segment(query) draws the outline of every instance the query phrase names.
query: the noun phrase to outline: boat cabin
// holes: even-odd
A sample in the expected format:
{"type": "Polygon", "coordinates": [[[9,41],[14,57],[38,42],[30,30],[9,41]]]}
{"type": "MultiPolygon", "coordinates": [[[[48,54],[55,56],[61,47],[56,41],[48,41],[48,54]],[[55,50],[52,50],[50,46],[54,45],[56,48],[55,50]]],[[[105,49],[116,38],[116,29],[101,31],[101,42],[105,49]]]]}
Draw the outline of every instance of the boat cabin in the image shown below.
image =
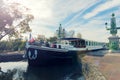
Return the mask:
{"type": "Polygon", "coordinates": [[[80,38],[62,38],[59,40],[61,44],[69,45],[73,46],[77,48],[82,48],[86,47],[85,42],[85,40],[80,38]]]}

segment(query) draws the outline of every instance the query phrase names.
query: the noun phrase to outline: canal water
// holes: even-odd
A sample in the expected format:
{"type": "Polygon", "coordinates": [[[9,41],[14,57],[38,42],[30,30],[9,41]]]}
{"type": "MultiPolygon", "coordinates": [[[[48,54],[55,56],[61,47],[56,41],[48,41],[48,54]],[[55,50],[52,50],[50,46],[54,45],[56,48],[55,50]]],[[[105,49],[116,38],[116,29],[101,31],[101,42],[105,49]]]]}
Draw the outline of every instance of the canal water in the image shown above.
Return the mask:
{"type": "Polygon", "coordinates": [[[8,62],[0,63],[1,70],[5,73],[7,74],[5,75],[4,76],[4,77],[0,77],[0,80],[9,80],[9,79],[12,80],[85,80],[85,79],[82,73],[82,69],[81,65],[82,67],[81,63],[75,64],[58,65],[50,66],[33,67],[28,66],[27,62],[25,61],[21,61],[17,62],[8,62]],[[11,78],[5,79],[4,79],[5,77],[6,76],[12,77],[11,78]]]}

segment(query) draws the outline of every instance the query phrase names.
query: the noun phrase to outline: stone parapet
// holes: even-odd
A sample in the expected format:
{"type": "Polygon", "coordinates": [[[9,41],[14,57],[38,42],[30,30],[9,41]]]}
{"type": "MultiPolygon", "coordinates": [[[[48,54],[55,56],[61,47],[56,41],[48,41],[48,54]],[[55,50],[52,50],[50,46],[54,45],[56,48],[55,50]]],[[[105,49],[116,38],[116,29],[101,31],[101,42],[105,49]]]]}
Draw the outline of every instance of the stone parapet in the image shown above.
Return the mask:
{"type": "Polygon", "coordinates": [[[83,73],[86,79],[87,80],[107,80],[104,75],[100,72],[96,66],[90,63],[83,62],[82,67],[83,73]]]}

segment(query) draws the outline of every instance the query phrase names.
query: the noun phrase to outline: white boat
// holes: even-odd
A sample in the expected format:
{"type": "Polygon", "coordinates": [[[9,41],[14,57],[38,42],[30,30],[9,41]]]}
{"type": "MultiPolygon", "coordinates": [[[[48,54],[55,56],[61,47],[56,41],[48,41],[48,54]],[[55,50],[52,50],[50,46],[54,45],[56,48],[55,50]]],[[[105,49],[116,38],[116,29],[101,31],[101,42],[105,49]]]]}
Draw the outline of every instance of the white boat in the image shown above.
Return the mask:
{"type": "Polygon", "coordinates": [[[104,43],[100,43],[86,40],[85,39],[75,38],[63,38],[59,40],[57,41],[59,42],[52,44],[48,44],[48,43],[43,45],[39,45],[39,43],[37,43],[37,45],[34,43],[27,45],[26,50],[26,55],[28,60],[28,64],[31,66],[47,65],[56,64],[71,63],[75,63],[77,60],[78,55],[82,55],[86,53],[83,52],[94,50],[97,50],[104,49],[105,44],[104,43]]]}

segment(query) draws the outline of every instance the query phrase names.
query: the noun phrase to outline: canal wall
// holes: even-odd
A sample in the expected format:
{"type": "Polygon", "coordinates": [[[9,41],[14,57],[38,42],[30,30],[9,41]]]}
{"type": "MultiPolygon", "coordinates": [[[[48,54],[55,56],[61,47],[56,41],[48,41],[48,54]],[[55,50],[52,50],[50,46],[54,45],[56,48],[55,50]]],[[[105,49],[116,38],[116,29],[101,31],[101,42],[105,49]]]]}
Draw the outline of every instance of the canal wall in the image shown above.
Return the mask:
{"type": "Polygon", "coordinates": [[[103,74],[99,71],[97,67],[93,64],[85,62],[82,63],[82,68],[84,76],[86,79],[84,80],[107,80],[103,74]]]}
{"type": "Polygon", "coordinates": [[[23,58],[23,54],[24,55],[22,51],[22,53],[14,52],[10,52],[8,53],[0,53],[0,62],[4,62],[17,61],[26,60],[26,58],[23,58]]]}

